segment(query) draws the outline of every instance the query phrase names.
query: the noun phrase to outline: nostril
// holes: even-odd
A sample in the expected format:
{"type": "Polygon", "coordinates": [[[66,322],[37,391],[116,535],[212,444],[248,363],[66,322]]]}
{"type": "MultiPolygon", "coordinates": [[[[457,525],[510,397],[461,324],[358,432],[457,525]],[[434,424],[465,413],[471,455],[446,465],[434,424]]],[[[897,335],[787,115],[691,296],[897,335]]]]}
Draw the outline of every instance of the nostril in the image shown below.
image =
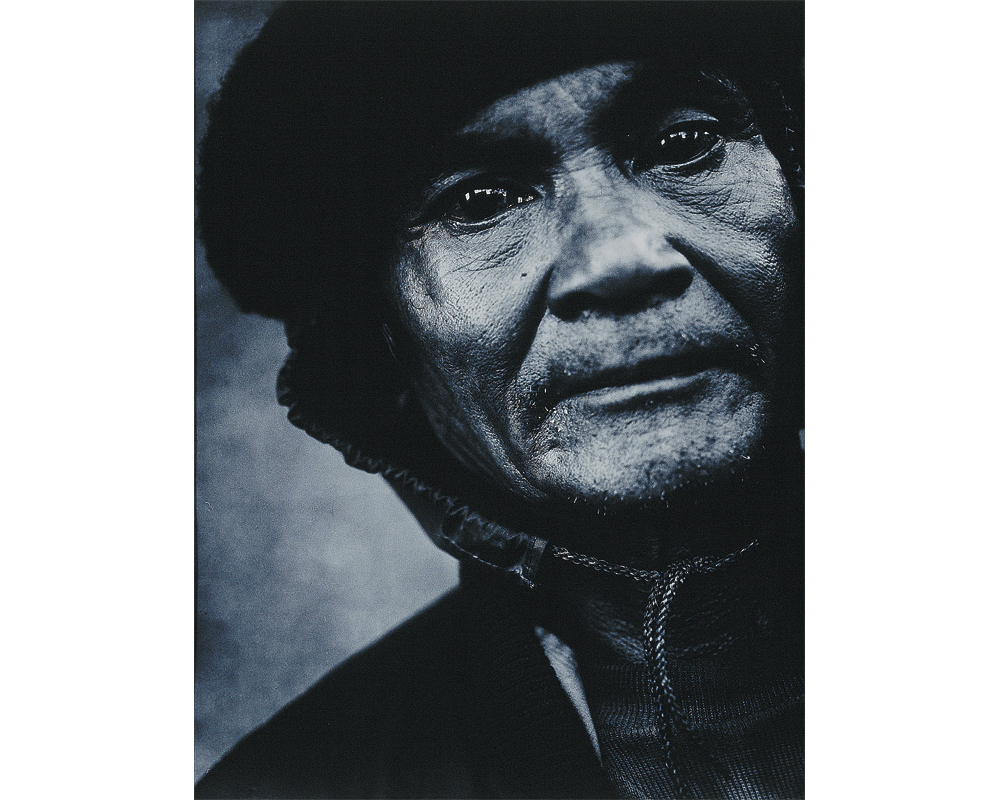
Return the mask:
{"type": "Polygon", "coordinates": [[[693,284],[695,271],[685,254],[660,232],[641,226],[623,228],[610,226],[605,230],[582,228],[573,235],[550,274],[547,292],[550,310],[562,319],[574,319],[589,311],[604,313],[627,313],[651,307],[661,302],[679,298],[693,284]]]}
{"type": "Polygon", "coordinates": [[[690,267],[677,265],[666,269],[636,269],[608,274],[568,286],[553,287],[549,294],[549,307],[553,314],[564,320],[570,321],[578,318],[587,311],[618,313],[630,313],[652,307],[663,301],[680,298],[693,283],[694,271],[690,267]]]}
{"type": "Polygon", "coordinates": [[[690,268],[682,267],[677,267],[664,271],[655,273],[652,277],[649,289],[650,294],[658,296],[662,295],[671,299],[681,296],[691,285],[693,281],[693,272],[690,268]]]}
{"type": "Polygon", "coordinates": [[[587,308],[593,307],[595,298],[584,291],[575,291],[561,294],[557,297],[550,298],[549,305],[551,310],[554,315],[566,321],[572,321],[581,316],[587,308]]]}

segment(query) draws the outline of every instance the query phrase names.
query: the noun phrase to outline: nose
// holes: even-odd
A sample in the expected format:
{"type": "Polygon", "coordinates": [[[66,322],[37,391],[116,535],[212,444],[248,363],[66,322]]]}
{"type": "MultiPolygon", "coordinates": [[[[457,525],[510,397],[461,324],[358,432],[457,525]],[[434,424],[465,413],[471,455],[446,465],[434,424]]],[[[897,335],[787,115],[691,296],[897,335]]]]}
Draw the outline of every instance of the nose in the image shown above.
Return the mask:
{"type": "Polygon", "coordinates": [[[668,232],[638,218],[626,197],[613,196],[585,199],[575,203],[564,223],[573,227],[552,271],[548,288],[548,305],[553,314],[563,319],[573,319],[588,310],[620,313],[641,310],[665,299],[680,297],[688,288],[694,279],[694,270],[687,258],[669,242],[668,232]]]}

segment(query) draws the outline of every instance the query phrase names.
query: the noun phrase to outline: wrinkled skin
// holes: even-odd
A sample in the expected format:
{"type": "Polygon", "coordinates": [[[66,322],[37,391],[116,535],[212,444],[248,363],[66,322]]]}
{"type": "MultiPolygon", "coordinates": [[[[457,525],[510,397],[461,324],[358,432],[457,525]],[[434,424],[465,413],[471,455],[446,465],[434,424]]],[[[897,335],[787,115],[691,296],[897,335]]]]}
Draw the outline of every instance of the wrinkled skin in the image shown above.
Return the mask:
{"type": "Polygon", "coordinates": [[[687,487],[709,484],[743,470],[757,458],[775,420],[780,379],[776,367],[789,332],[788,254],[799,224],[781,168],[746,113],[743,117],[707,95],[736,93],[716,80],[713,91],[667,92],[651,123],[638,120],[618,100],[623,88],[642,79],[641,69],[629,64],[611,64],[572,72],[495,102],[457,134],[462,141],[487,141],[492,157],[475,156],[450,166],[427,185],[395,266],[392,293],[412,382],[439,438],[466,466],[531,503],[574,502],[608,511],[667,503],[687,487]],[[704,124],[709,151],[662,151],[660,132],[704,124]],[[472,188],[488,199],[485,211],[460,199],[472,188]],[[536,159],[502,155],[526,150],[540,151],[536,159]]]}

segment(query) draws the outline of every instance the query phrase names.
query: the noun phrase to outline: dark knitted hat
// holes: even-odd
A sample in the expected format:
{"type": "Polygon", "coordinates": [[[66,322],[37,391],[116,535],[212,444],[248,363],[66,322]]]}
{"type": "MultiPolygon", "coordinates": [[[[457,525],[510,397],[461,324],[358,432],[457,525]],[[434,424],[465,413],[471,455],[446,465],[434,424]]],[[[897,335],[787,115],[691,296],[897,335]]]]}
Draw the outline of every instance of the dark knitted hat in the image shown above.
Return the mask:
{"type": "Polygon", "coordinates": [[[201,145],[198,184],[199,230],[210,265],[242,309],[285,321],[292,352],[279,380],[279,394],[292,422],[341,450],[350,464],[429,491],[467,498],[502,517],[504,505],[466,474],[437,442],[419,410],[403,401],[405,384],[382,331],[382,287],[397,231],[396,221],[409,167],[439,139],[496,98],[571,70],[614,60],[634,60],[672,68],[713,70],[736,82],[750,99],[762,131],[801,203],[802,5],[796,2],[308,2],[284,3],[237,59],[210,107],[210,127],[201,145]]]}

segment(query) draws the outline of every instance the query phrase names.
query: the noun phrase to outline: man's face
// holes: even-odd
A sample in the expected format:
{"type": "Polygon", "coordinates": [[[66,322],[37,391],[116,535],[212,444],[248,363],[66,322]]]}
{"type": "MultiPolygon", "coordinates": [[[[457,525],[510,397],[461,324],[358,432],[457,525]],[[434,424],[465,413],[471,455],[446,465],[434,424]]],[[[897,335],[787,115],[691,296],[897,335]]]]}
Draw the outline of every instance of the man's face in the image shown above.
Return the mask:
{"type": "Polygon", "coordinates": [[[758,456],[775,416],[779,379],[775,365],[786,345],[789,298],[786,261],[799,223],[780,167],[760,136],[743,99],[723,82],[706,78],[670,87],[629,64],[611,64],[572,72],[496,101],[445,144],[446,160],[425,187],[396,264],[392,291],[403,331],[403,351],[419,397],[439,438],[469,468],[530,502],[579,501],[584,505],[649,507],[692,485],[708,484],[742,470],[758,456]]]}

